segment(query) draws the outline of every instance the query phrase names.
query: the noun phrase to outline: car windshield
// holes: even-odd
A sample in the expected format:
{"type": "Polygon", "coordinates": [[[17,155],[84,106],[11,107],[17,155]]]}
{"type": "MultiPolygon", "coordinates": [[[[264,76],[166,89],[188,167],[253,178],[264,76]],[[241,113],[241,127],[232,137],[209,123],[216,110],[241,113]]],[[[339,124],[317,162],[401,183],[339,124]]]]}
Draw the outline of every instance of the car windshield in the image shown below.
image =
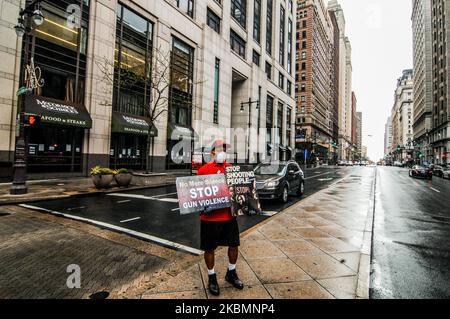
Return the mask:
{"type": "Polygon", "coordinates": [[[255,170],[255,174],[258,175],[262,176],[269,175],[274,175],[283,176],[285,171],[286,165],[282,164],[265,164],[258,166],[255,170]]]}

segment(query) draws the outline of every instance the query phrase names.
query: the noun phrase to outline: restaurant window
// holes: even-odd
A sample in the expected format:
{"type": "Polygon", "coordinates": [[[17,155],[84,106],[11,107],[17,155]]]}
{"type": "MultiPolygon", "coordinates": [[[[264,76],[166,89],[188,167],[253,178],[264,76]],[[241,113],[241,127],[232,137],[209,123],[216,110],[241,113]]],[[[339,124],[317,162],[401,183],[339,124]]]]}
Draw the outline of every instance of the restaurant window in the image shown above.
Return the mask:
{"type": "Polygon", "coordinates": [[[221,19],[220,19],[218,15],[215,14],[212,10],[208,8],[207,11],[207,24],[215,31],[220,34],[221,19]]]}
{"type": "Polygon", "coordinates": [[[35,65],[41,68],[44,86],[35,90],[36,95],[79,104],[84,104],[85,94],[86,62],[89,13],[88,1],[78,1],[74,0],[70,1],[57,0],[55,1],[45,1],[41,3],[41,9],[45,19],[43,24],[39,26],[35,26],[32,31],[33,36],[31,50],[35,65]],[[81,10],[81,19],[79,25],[70,25],[66,23],[67,19],[66,9],[69,4],[75,4],[80,6],[81,10]]]}
{"type": "Polygon", "coordinates": [[[261,0],[254,0],[254,14],[253,33],[253,38],[254,38],[256,42],[260,43],[261,37],[261,33],[260,29],[261,25],[261,0]]]}
{"type": "Polygon", "coordinates": [[[273,25],[272,27],[273,21],[273,0],[267,0],[267,4],[266,23],[266,51],[270,56],[272,53],[272,35],[273,29],[272,31],[273,25]]]}
{"type": "Polygon", "coordinates": [[[244,29],[246,26],[246,0],[231,0],[231,15],[244,29]]]}
{"type": "Polygon", "coordinates": [[[217,57],[215,60],[215,67],[214,86],[214,103],[213,122],[218,125],[219,110],[218,112],[219,102],[219,93],[220,73],[220,61],[217,57]]]}
{"type": "Polygon", "coordinates": [[[279,51],[279,62],[283,67],[285,62],[285,60],[284,62],[285,54],[285,10],[283,6],[281,6],[280,9],[280,39],[279,46],[280,44],[279,51]]]}
{"type": "Polygon", "coordinates": [[[194,49],[176,38],[174,38],[173,41],[171,59],[171,79],[169,103],[170,119],[171,123],[189,126],[191,125],[193,93],[193,78],[194,56],[194,49]]]}
{"type": "Polygon", "coordinates": [[[141,116],[148,116],[145,106],[149,103],[151,87],[151,66],[153,25],[144,18],[125,7],[119,4],[118,7],[115,54],[114,90],[113,99],[113,110],[119,112],[141,116]]]}
{"type": "Polygon", "coordinates": [[[232,50],[238,54],[243,58],[245,59],[246,42],[235,32],[232,30],[230,30],[230,42],[232,50]]]}
{"type": "Polygon", "coordinates": [[[179,8],[185,13],[192,18],[193,18],[194,4],[194,0],[177,0],[177,7],[179,8]]]}

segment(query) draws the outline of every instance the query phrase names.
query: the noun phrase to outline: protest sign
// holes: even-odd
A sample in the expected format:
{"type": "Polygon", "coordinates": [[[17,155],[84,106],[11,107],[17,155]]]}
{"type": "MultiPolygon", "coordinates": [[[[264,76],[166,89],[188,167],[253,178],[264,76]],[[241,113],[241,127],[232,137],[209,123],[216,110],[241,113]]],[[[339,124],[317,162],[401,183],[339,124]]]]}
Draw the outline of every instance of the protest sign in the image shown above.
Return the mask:
{"type": "Polygon", "coordinates": [[[252,166],[231,166],[226,168],[226,178],[230,193],[231,193],[231,208],[233,216],[252,215],[261,214],[261,207],[257,193],[255,175],[252,166]]]}
{"type": "Polygon", "coordinates": [[[208,175],[181,177],[176,179],[176,185],[180,210],[180,214],[201,213],[207,213],[217,209],[226,208],[231,206],[230,195],[224,174],[216,174],[214,175],[208,175]]]}

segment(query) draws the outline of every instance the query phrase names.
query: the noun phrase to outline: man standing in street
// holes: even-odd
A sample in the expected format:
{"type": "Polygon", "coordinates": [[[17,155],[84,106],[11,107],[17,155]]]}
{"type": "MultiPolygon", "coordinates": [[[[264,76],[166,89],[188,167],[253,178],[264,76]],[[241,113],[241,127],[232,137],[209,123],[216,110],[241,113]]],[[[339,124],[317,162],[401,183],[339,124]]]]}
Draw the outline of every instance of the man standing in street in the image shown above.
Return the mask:
{"type": "MultiPolygon", "coordinates": [[[[236,264],[238,256],[238,248],[240,244],[239,231],[237,220],[232,215],[230,208],[224,208],[201,214],[201,249],[205,251],[204,257],[208,272],[208,287],[211,294],[217,296],[221,293],[214,268],[215,260],[215,250],[220,246],[227,246],[229,262],[228,269],[224,279],[237,289],[243,289],[244,285],[237,275],[236,268],[236,264]]],[[[197,174],[198,175],[225,174],[225,168],[232,165],[226,162],[226,149],[230,146],[222,140],[218,140],[213,144],[211,152],[212,161],[206,164],[200,168],[197,174]]]]}

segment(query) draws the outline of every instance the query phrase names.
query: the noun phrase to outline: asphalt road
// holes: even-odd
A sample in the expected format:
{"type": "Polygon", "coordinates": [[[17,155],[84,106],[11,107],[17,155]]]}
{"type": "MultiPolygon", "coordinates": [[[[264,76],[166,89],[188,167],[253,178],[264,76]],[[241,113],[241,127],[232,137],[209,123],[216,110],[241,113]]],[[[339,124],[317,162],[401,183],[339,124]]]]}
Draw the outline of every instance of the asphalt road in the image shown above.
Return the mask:
{"type": "MultiPolygon", "coordinates": [[[[130,191],[110,194],[30,203],[22,206],[62,215],[106,228],[125,233],[170,247],[184,250],[196,254],[202,253],[198,250],[200,245],[199,230],[200,225],[198,216],[194,214],[186,215],[180,215],[179,211],[175,186],[164,187],[130,191]]],[[[288,207],[339,180],[354,169],[322,166],[314,169],[306,169],[305,174],[306,179],[305,193],[302,198],[291,196],[287,204],[283,204],[278,201],[261,201],[263,210],[268,216],[241,217],[238,219],[241,233],[246,230],[288,207]]]]}
{"type": "Polygon", "coordinates": [[[450,181],[435,177],[432,181],[409,178],[407,169],[388,167],[378,167],[377,172],[377,190],[374,223],[372,267],[371,284],[371,298],[450,298],[450,181]]]}

